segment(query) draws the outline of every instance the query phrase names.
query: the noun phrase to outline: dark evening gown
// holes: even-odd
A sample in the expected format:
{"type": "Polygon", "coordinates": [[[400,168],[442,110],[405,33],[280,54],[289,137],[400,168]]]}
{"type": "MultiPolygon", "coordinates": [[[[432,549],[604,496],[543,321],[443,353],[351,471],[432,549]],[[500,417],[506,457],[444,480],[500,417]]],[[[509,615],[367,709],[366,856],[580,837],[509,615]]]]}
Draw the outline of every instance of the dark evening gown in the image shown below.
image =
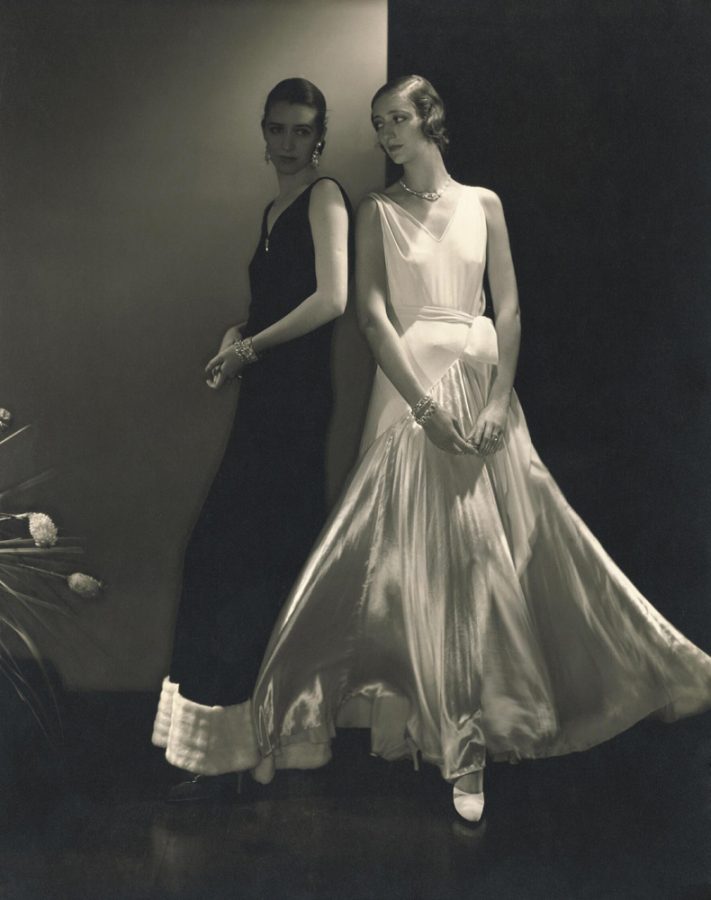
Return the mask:
{"type": "MultiPolygon", "coordinates": [[[[249,701],[267,641],[279,611],[326,518],[325,446],[332,405],[330,356],[333,322],[267,352],[257,363],[244,369],[238,407],[224,455],[189,541],[184,558],[183,581],[169,678],[165,678],[153,733],[153,743],[166,749],[166,757],[171,764],[196,773],[216,774],[250,768],[258,761],[249,701]]],[[[280,215],[267,235],[267,208],[264,213],[259,243],[249,267],[251,306],[244,337],[255,334],[286,315],[316,290],[315,255],[308,214],[312,184],[280,215]]],[[[340,188],[350,216],[348,197],[340,188]]]]}

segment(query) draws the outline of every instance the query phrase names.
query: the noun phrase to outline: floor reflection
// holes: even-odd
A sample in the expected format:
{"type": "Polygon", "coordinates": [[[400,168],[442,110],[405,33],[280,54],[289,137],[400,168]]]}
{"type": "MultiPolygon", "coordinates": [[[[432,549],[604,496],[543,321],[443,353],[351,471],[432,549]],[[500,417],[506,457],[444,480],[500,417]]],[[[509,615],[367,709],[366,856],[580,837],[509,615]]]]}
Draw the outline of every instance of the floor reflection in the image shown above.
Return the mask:
{"type": "Polygon", "coordinates": [[[82,727],[67,729],[80,737],[66,747],[62,766],[22,767],[8,800],[0,850],[0,896],[4,898],[181,898],[312,898],[358,900],[362,898],[482,898],[486,900],[635,900],[711,900],[711,716],[667,726],[647,723],[589,753],[515,766],[494,764],[487,769],[487,822],[473,831],[450,810],[450,790],[431,766],[415,772],[409,764],[387,764],[368,755],[367,735],[352,731],[339,736],[333,763],[319,771],[280,773],[268,788],[251,782],[238,800],[174,805],[162,801],[176,774],[144,739],[137,723],[149,734],[150,702],[126,698],[102,709],[78,705],[72,714],[80,718],[82,727]],[[117,718],[116,703],[127,704],[117,718]]]}

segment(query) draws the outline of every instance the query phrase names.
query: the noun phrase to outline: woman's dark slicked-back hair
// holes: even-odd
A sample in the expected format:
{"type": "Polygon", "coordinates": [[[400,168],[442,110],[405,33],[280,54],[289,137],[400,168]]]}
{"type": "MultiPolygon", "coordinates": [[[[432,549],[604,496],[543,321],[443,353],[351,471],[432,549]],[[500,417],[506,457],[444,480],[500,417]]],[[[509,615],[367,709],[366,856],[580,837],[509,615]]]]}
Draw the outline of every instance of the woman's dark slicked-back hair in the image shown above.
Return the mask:
{"type": "Polygon", "coordinates": [[[449,143],[449,139],[445,125],[445,108],[441,98],[431,83],[421,75],[408,75],[394,78],[381,87],[372,98],[371,107],[383,95],[395,91],[403,93],[406,97],[415,107],[422,121],[422,131],[427,138],[437,145],[440,151],[444,152],[449,143]]]}
{"type": "Polygon", "coordinates": [[[316,111],[315,125],[323,143],[323,139],[326,128],[327,111],[326,100],[320,89],[307,79],[299,77],[284,79],[273,87],[266,99],[261,126],[264,127],[271,107],[275,104],[281,102],[304,105],[312,108],[316,111]]]}

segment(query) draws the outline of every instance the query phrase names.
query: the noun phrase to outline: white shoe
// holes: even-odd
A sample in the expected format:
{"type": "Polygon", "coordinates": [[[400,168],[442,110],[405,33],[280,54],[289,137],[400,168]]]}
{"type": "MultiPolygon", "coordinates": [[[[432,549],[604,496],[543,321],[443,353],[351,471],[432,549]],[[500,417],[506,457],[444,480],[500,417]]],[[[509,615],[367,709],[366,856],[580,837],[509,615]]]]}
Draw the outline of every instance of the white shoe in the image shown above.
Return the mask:
{"type": "Polygon", "coordinates": [[[479,822],[482,818],[484,807],[484,792],[474,793],[468,793],[454,786],[453,789],[453,802],[455,809],[460,816],[466,820],[473,823],[479,822]]]}

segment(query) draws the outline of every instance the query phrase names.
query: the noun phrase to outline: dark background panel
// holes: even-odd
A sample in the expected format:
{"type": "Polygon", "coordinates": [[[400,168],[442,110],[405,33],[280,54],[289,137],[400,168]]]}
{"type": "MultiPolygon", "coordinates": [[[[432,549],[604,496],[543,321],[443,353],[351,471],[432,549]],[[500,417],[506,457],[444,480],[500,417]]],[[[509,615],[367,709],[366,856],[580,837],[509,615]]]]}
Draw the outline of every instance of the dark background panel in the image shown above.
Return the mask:
{"type": "Polygon", "coordinates": [[[447,105],[451,142],[447,163],[456,179],[493,188],[503,198],[522,300],[523,341],[517,385],[536,446],[572,504],[635,583],[676,624],[707,647],[711,641],[708,538],[711,495],[707,470],[711,414],[709,384],[711,252],[711,119],[711,7],[702,2],[532,2],[525,0],[430,3],[419,0],[391,0],[389,10],[389,76],[417,72],[432,80],[447,105]]]}

